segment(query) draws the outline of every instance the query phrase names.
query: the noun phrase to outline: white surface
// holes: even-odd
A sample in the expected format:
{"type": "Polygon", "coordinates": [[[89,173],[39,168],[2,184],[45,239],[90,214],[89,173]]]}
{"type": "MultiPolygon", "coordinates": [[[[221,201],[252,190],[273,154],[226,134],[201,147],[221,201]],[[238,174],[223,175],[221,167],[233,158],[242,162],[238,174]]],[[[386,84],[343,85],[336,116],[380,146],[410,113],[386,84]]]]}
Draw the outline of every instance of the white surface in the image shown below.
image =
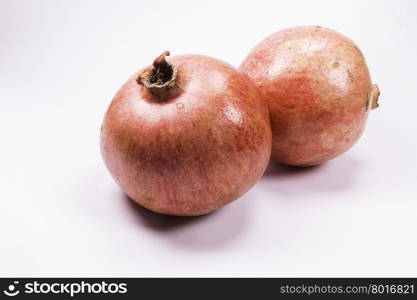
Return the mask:
{"type": "Polygon", "coordinates": [[[417,1],[247,1],[62,1],[0,1],[0,276],[417,276],[417,35],[417,1]],[[380,108],[372,112],[364,135],[356,146],[344,155],[318,168],[294,170],[273,165],[258,184],[239,200],[215,213],[204,217],[187,219],[159,216],[136,207],[125,198],[106,170],[99,155],[98,138],[102,117],[115,92],[130,75],[166,49],[173,54],[198,53],[218,57],[237,66],[251,48],[266,35],[283,28],[300,24],[316,24],[333,28],[352,38],[364,52],[373,78],[381,88],[380,108]]]}

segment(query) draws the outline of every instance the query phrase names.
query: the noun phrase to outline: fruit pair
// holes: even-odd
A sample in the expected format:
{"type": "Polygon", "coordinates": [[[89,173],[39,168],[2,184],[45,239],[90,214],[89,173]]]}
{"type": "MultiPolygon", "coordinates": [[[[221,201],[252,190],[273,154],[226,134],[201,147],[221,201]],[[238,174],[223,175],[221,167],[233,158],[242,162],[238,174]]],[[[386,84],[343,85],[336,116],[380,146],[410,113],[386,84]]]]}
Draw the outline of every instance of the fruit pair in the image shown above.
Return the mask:
{"type": "Polygon", "coordinates": [[[101,134],[101,149],[104,160],[111,174],[127,195],[143,206],[153,211],[165,214],[190,216],[208,213],[234,200],[247,191],[262,175],[272,154],[273,159],[290,165],[305,166],[320,164],[344,152],[354,144],[361,134],[370,108],[376,107],[379,93],[377,86],[371,84],[370,77],[363,55],[352,41],[332,30],[316,26],[292,28],[275,33],[255,47],[238,70],[226,63],[206,56],[188,55],[168,57],[168,51],[158,57],[151,66],[144,68],[129,79],[115,96],[105,116],[101,134]]]}

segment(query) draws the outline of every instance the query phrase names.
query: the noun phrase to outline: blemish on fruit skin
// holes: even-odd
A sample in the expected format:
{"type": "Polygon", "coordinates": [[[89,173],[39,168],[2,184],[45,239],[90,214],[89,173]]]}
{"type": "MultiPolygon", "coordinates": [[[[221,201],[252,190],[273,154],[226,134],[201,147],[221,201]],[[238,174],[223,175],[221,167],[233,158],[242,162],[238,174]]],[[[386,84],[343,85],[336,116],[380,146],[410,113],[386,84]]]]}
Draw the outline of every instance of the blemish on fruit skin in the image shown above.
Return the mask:
{"type": "Polygon", "coordinates": [[[332,67],[334,68],[338,68],[340,65],[341,64],[337,61],[335,61],[332,63],[332,67]]]}
{"type": "Polygon", "coordinates": [[[348,77],[351,82],[353,82],[354,81],[353,76],[350,70],[348,68],[347,73],[348,77]]]}
{"type": "Polygon", "coordinates": [[[365,102],[365,111],[369,110],[368,109],[370,100],[368,96],[365,102]]]}
{"type": "Polygon", "coordinates": [[[285,105],[285,108],[289,110],[295,109],[295,106],[293,105],[285,105]]]}
{"type": "Polygon", "coordinates": [[[155,200],[151,197],[147,196],[143,196],[143,200],[145,200],[147,202],[152,202],[155,200]]]}

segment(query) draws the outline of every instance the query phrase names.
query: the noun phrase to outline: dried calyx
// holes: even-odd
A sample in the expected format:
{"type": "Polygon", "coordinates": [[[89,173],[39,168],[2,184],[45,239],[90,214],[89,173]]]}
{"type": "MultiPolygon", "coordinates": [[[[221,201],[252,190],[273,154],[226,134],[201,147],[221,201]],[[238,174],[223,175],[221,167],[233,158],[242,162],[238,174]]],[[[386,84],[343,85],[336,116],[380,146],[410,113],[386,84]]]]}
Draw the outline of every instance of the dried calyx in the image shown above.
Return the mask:
{"type": "Polygon", "coordinates": [[[176,67],[172,64],[166,61],[165,57],[170,55],[170,51],[165,51],[153,61],[153,67],[146,69],[140,73],[137,79],[137,83],[144,86],[149,92],[159,100],[164,100],[168,98],[173,97],[176,93],[177,88],[176,85],[177,75],[177,71],[176,67]]]}
{"type": "Polygon", "coordinates": [[[374,84],[372,87],[372,91],[371,108],[372,110],[378,108],[379,106],[378,100],[380,95],[380,93],[379,88],[377,84],[374,84]]]}

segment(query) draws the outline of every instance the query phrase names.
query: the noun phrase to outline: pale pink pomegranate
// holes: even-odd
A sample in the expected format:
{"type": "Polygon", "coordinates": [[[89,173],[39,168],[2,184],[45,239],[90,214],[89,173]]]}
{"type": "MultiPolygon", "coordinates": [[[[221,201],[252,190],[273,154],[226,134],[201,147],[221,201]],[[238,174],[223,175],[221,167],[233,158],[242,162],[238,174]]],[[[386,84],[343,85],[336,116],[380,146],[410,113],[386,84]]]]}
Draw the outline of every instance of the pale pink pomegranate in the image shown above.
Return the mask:
{"type": "Polygon", "coordinates": [[[369,72],[363,55],[357,46],[349,39],[333,30],[317,26],[305,26],[286,29],[270,35],[253,49],[239,68],[253,79],[269,105],[273,139],[272,158],[285,164],[297,166],[308,166],[320,164],[337,156],[349,149],[359,138],[363,131],[369,110],[378,106],[377,101],[379,94],[378,87],[372,84],[369,72]]]}
{"type": "Polygon", "coordinates": [[[197,55],[185,55],[166,58],[169,53],[166,52],[155,60],[153,66],[146,67],[130,78],[121,88],[114,98],[105,116],[101,133],[101,152],[106,165],[113,177],[128,196],[141,205],[153,211],[165,214],[188,216],[205,214],[217,209],[241,196],[262,176],[270,157],[271,145],[271,132],[267,104],[263,102],[257,89],[248,76],[226,63],[213,58],[197,55]]]}

